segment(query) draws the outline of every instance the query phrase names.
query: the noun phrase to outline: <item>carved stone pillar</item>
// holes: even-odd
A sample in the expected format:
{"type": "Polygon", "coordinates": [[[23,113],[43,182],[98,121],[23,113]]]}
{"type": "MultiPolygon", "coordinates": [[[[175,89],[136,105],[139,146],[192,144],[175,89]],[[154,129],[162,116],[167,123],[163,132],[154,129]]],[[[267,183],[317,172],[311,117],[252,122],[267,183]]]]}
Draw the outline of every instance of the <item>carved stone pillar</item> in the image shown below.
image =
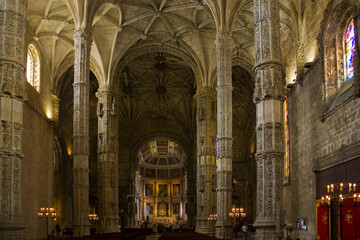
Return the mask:
{"type": "Polygon", "coordinates": [[[209,87],[203,89],[196,95],[197,107],[197,203],[196,231],[202,233],[210,235],[214,235],[214,224],[208,220],[209,214],[216,214],[216,92],[209,87]]]}
{"type": "Polygon", "coordinates": [[[21,1],[17,0],[2,0],[0,4],[0,17],[1,21],[0,28],[0,115],[1,122],[0,127],[0,196],[1,201],[0,208],[0,239],[9,240],[22,239],[24,226],[22,222],[21,209],[21,182],[22,163],[23,155],[22,151],[23,113],[23,100],[26,96],[24,87],[25,81],[25,58],[26,54],[25,47],[26,12],[27,4],[26,0],[21,1]]]}
{"type": "Polygon", "coordinates": [[[280,24],[278,0],[254,0],[255,32],[255,43],[256,61],[254,69],[256,82],[255,83],[254,101],[257,108],[257,124],[256,128],[257,150],[256,156],[257,166],[257,211],[255,225],[257,229],[256,239],[278,239],[280,232],[280,203],[282,180],[281,173],[284,155],[284,142],[282,114],[283,101],[285,97],[285,87],[284,70],[281,62],[280,45],[280,24]]]}
{"type": "Polygon", "coordinates": [[[118,193],[118,129],[117,98],[116,94],[107,90],[102,90],[97,93],[98,101],[98,106],[97,110],[98,118],[98,209],[99,221],[98,232],[119,232],[118,193]]]}
{"type": "Polygon", "coordinates": [[[231,60],[231,55],[232,37],[230,33],[217,33],[216,38],[217,64],[217,123],[218,145],[218,154],[217,191],[217,212],[216,233],[216,237],[223,239],[232,239],[232,223],[228,214],[231,212],[232,196],[232,126],[232,77],[231,73],[232,69],[231,60]]]}
{"type": "Polygon", "coordinates": [[[74,207],[74,236],[85,236],[90,234],[90,226],[88,214],[89,198],[89,76],[90,52],[92,40],[90,33],[80,30],[76,30],[74,35],[75,47],[74,83],[73,85],[74,93],[74,105],[73,128],[73,171],[74,207]]]}

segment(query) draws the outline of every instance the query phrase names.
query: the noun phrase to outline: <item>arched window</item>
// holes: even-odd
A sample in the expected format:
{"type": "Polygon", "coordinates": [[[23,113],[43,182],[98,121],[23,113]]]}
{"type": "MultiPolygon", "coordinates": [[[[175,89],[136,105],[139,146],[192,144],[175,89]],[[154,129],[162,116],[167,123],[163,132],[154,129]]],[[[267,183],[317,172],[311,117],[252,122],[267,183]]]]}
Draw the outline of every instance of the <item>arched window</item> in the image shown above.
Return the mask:
{"type": "Polygon", "coordinates": [[[355,48],[355,34],[354,25],[354,21],[353,18],[347,27],[344,38],[344,51],[345,71],[345,77],[344,81],[346,81],[350,79],[354,76],[354,68],[353,63],[355,48]]]}
{"type": "Polygon", "coordinates": [[[36,48],[33,44],[29,44],[28,48],[27,59],[27,67],[26,71],[27,81],[38,91],[39,91],[40,83],[40,61],[38,52],[36,48]]]}

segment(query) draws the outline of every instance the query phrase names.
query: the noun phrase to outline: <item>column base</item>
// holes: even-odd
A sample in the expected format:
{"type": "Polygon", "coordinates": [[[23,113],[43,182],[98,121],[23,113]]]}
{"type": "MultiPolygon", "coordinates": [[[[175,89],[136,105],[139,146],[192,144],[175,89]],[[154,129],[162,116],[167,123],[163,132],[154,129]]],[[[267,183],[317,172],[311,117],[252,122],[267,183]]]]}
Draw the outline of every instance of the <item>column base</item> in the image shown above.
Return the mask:
{"type": "Polygon", "coordinates": [[[81,226],[75,225],[73,227],[73,236],[76,237],[90,236],[90,225],[85,225],[81,226]]]}
{"type": "Polygon", "coordinates": [[[99,224],[96,232],[99,233],[105,233],[120,232],[119,222],[119,218],[109,217],[99,218],[99,224]]]}
{"type": "Polygon", "coordinates": [[[24,235],[24,230],[25,228],[26,227],[21,224],[13,223],[0,223],[0,239],[3,240],[14,240],[23,239],[24,235]]]}
{"type": "Polygon", "coordinates": [[[208,220],[197,220],[196,227],[195,231],[199,233],[205,234],[214,237],[216,233],[215,228],[215,223],[208,220]]]}
{"type": "Polygon", "coordinates": [[[254,227],[256,228],[256,232],[255,237],[256,240],[278,240],[279,238],[279,234],[276,230],[276,226],[274,224],[264,223],[257,223],[255,222],[253,226],[254,227]]]}
{"type": "Polygon", "coordinates": [[[216,228],[216,237],[225,240],[233,240],[234,237],[233,236],[232,224],[231,222],[227,222],[222,224],[218,222],[217,222],[215,226],[216,228]]]}

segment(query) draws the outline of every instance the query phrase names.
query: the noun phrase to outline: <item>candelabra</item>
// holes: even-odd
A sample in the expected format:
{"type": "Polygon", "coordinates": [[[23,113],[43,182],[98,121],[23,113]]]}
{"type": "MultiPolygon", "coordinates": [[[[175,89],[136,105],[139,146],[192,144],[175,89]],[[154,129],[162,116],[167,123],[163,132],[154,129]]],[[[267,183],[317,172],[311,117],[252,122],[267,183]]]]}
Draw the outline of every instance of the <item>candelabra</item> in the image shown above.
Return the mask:
{"type": "Polygon", "coordinates": [[[217,219],[217,214],[210,214],[208,218],[209,221],[216,221],[217,219]]]}
{"type": "Polygon", "coordinates": [[[97,214],[93,213],[95,214],[89,214],[89,220],[91,224],[97,224],[98,220],[98,218],[97,214]]]}
{"type": "Polygon", "coordinates": [[[246,217],[246,213],[245,213],[243,208],[232,208],[232,210],[229,214],[229,216],[232,218],[236,218],[234,219],[241,217],[239,216],[243,217],[246,217]]]}
{"type": "Polygon", "coordinates": [[[340,183],[334,184],[327,185],[327,194],[324,198],[323,196],[321,202],[321,207],[326,209],[336,216],[340,218],[340,234],[341,240],[343,239],[343,219],[346,215],[351,214],[355,209],[360,207],[360,194],[356,194],[356,183],[340,183]],[[343,207],[351,207],[351,210],[343,214],[343,207]],[[354,202],[352,206],[348,200],[353,197],[354,198],[354,202]]]}
{"type": "Polygon", "coordinates": [[[49,239],[48,228],[49,222],[54,221],[52,220],[56,221],[56,213],[54,209],[55,208],[43,207],[42,207],[38,213],[38,218],[46,222],[46,239],[49,239]]]}

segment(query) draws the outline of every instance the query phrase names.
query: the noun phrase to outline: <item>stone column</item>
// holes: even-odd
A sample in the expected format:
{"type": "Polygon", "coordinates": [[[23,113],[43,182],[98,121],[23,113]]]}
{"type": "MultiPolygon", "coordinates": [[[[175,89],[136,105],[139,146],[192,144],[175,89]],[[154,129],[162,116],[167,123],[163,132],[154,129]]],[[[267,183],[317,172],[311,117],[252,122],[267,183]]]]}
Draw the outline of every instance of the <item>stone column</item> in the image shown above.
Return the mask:
{"type": "Polygon", "coordinates": [[[85,236],[90,234],[90,226],[88,214],[89,196],[89,78],[90,52],[92,40],[90,33],[83,30],[76,30],[74,35],[75,49],[74,82],[73,86],[74,92],[74,105],[73,128],[73,180],[74,202],[74,236],[85,236]]]}
{"type": "Polygon", "coordinates": [[[217,33],[216,38],[217,64],[217,123],[218,145],[218,154],[217,191],[217,212],[216,233],[216,237],[223,239],[232,239],[232,223],[229,214],[231,212],[232,196],[232,126],[232,77],[231,73],[232,69],[231,60],[231,54],[232,38],[231,33],[217,33]]]}
{"type": "Polygon", "coordinates": [[[208,87],[201,89],[195,97],[197,102],[197,203],[196,231],[203,234],[214,235],[214,224],[208,220],[209,214],[216,214],[216,91],[208,87]]]}
{"type": "Polygon", "coordinates": [[[117,95],[107,90],[101,90],[97,93],[98,101],[98,107],[97,111],[98,117],[98,208],[99,222],[98,231],[103,233],[112,232],[119,232],[118,193],[118,127],[117,100],[117,95]]]}
{"type": "Polygon", "coordinates": [[[256,129],[257,151],[256,155],[257,169],[257,209],[255,225],[257,229],[256,234],[256,239],[278,239],[280,232],[280,201],[282,182],[282,167],[284,156],[283,113],[282,107],[285,96],[285,88],[284,69],[281,61],[280,46],[280,36],[279,11],[278,0],[254,0],[255,32],[255,45],[256,61],[254,69],[255,75],[255,87],[254,100],[257,110],[257,122],[256,129]]]}
{"type": "Polygon", "coordinates": [[[26,14],[27,0],[2,0],[0,3],[0,17],[1,21],[0,28],[0,115],[1,122],[0,129],[0,197],[1,201],[0,208],[0,239],[9,240],[22,239],[24,227],[21,214],[21,181],[22,163],[23,155],[22,151],[23,113],[23,100],[25,97],[25,58],[26,54],[25,45],[26,14]]]}

